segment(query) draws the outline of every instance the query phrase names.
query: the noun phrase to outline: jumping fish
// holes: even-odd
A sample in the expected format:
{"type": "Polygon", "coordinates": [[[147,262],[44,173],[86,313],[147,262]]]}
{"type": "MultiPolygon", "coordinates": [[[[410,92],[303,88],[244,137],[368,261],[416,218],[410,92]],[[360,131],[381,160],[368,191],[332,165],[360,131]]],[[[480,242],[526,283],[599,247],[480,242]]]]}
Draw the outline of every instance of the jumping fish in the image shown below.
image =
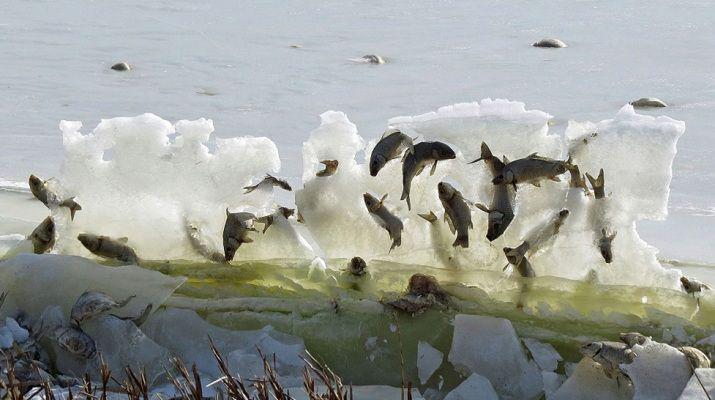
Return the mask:
{"type": "MultiPolygon", "coordinates": [[[[501,236],[506,230],[514,218],[513,204],[515,199],[515,192],[511,191],[506,183],[502,183],[494,185],[494,190],[491,202],[489,208],[482,204],[476,204],[476,207],[488,214],[488,228],[486,236],[490,242],[501,236]]],[[[505,166],[508,162],[505,157],[503,161],[493,155],[486,143],[482,142],[481,147],[481,157],[471,162],[472,164],[483,160],[491,172],[494,178],[501,175],[505,166]]]]}
{"type": "Polygon", "coordinates": [[[445,210],[445,220],[448,224],[452,233],[456,232],[457,236],[452,247],[460,246],[466,249],[469,245],[468,229],[473,228],[471,217],[471,212],[469,206],[463,197],[462,193],[446,182],[439,182],[438,189],[439,198],[445,210]]]}
{"type": "Polygon", "coordinates": [[[530,248],[528,242],[525,241],[516,248],[504,247],[503,250],[509,264],[513,266],[522,277],[527,278],[532,278],[536,276],[533,268],[526,256],[526,255],[530,248]]]}
{"type": "Polygon", "coordinates": [[[185,221],[185,228],[189,241],[194,249],[200,254],[209,260],[218,263],[225,262],[225,258],[224,254],[220,252],[217,244],[209,240],[207,236],[198,225],[185,221]]]}
{"type": "Polygon", "coordinates": [[[376,176],[388,161],[399,158],[404,151],[413,152],[413,139],[406,135],[397,129],[388,129],[383,135],[373,149],[370,156],[369,167],[371,176],[376,176]]]}
{"type": "Polygon", "coordinates": [[[567,167],[570,175],[569,187],[573,189],[582,189],[586,195],[590,194],[590,191],[586,183],[585,177],[581,173],[578,165],[571,165],[567,167]]]}
{"type": "Polygon", "coordinates": [[[324,169],[316,173],[317,178],[318,177],[326,177],[334,175],[336,172],[339,164],[338,160],[324,160],[319,162],[325,166],[325,168],[324,169]]]}
{"type": "Polygon", "coordinates": [[[287,191],[292,191],[291,187],[287,181],[273,176],[269,174],[266,174],[266,177],[258,183],[256,185],[243,187],[245,190],[244,195],[252,192],[261,186],[264,185],[271,187],[277,186],[287,191]]]}
{"type": "Polygon", "coordinates": [[[386,230],[389,234],[390,239],[392,239],[392,244],[389,251],[401,245],[401,234],[403,229],[403,225],[402,221],[389,211],[384,205],[384,201],[388,195],[385,195],[379,200],[370,194],[366,192],[363,196],[364,202],[368,211],[378,224],[386,230]]]}
{"type": "Polygon", "coordinates": [[[257,231],[253,226],[253,222],[256,218],[254,214],[245,212],[230,213],[228,209],[226,209],[226,220],[223,231],[223,237],[224,257],[226,262],[233,260],[233,259],[238,248],[244,243],[250,243],[254,241],[248,236],[248,232],[257,231]]]}
{"type": "Polygon", "coordinates": [[[540,188],[540,182],[545,179],[560,182],[559,175],[564,174],[568,169],[567,167],[571,164],[571,160],[564,161],[538,156],[536,152],[524,158],[512,161],[505,165],[501,173],[491,181],[495,184],[499,184],[504,183],[513,185],[515,190],[518,183],[530,183],[540,188]]]}
{"type": "Polygon", "coordinates": [[[558,234],[565,221],[570,214],[568,210],[564,209],[553,215],[547,220],[534,228],[526,235],[524,241],[528,243],[529,251],[533,253],[541,249],[552,239],[558,234]]]}
{"type": "Polygon", "coordinates": [[[29,187],[34,196],[46,206],[51,209],[56,206],[69,208],[71,218],[73,221],[76,211],[83,209],[74,199],[74,197],[63,200],[60,200],[58,194],[51,190],[51,189],[47,184],[48,181],[44,181],[34,175],[30,175],[29,180],[29,187]]]}
{"type": "Polygon", "coordinates": [[[56,328],[52,335],[62,349],[68,352],[87,359],[93,358],[97,353],[96,342],[82,330],[77,327],[71,326],[63,326],[56,328]]]}
{"type": "Polygon", "coordinates": [[[604,182],[604,172],[601,168],[597,179],[586,172],[586,176],[590,183],[594,194],[594,198],[597,203],[594,217],[595,231],[598,236],[596,240],[596,244],[603,258],[606,263],[611,263],[613,259],[612,242],[616,236],[617,232],[610,232],[610,228],[606,220],[605,209],[605,203],[607,200],[605,193],[604,182]]]}
{"type": "Polygon", "coordinates": [[[55,235],[56,229],[55,224],[52,218],[48,216],[36,227],[28,237],[31,241],[33,245],[33,250],[35,254],[43,254],[51,251],[55,244],[55,235]]]}
{"type": "Polygon", "coordinates": [[[278,209],[272,214],[267,215],[262,217],[256,218],[256,222],[262,223],[264,226],[262,232],[264,235],[267,230],[275,221],[275,217],[282,217],[285,219],[287,219],[295,214],[295,210],[290,208],[285,207],[281,207],[276,208],[278,209]]]}
{"type": "Polygon", "coordinates": [[[76,301],[71,310],[70,318],[72,323],[77,326],[84,321],[88,320],[97,316],[104,312],[114,308],[121,308],[128,304],[130,300],[134,298],[134,294],[119,302],[116,301],[108,295],[102,292],[94,291],[85,291],[76,301]]]}
{"type": "Polygon", "coordinates": [[[688,278],[683,275],[680,279],[683,289],[689,294],[693,294],[702,292],[704,290],[709,290],[710,286],[697,280],[693,278],[688,278]]]}
{"type": "Polygon", "coordinates": [[[115,259],[126,263],[137,264],[139,263],[139,258],[133,249],[127,245],[128,238],[124,237],[115,239],[105,236],[83,233],[78,235],[78,239],[83,245],[87,249],[94,254],[104,258],[115,259]]]}
{"type": "Polygon", "coordinates": [[[402,171],[403,179],[403,190],[401,200],[406,200],[408,205],[408,209],[411,209],[410,194],[411,185],[413,178],[421,173],[428,164],[433,163],[430,173],[432,176],[436,169],[437,162],[443,160],[454,159],[456,156],[455,152],[446,144],[439,142],[422,142],[415,145],[413,152],[406,154],[404,159],[402,171]]]}

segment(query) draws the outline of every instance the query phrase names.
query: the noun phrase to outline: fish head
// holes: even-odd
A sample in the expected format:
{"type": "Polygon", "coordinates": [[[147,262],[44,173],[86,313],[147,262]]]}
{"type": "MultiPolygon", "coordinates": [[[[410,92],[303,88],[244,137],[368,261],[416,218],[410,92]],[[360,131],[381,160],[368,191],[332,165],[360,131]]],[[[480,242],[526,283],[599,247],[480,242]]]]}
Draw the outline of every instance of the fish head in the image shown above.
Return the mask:
{"type": "Polygon", "coordinates": [[[508,247],[504,247],[503,250],[508,262],[513,265],[517,265],[520,263],[524,256],[520,252],[513,248],[508,247]]]}
{"type": "Polygon", "coordinates": [[[456,154],[453,149],[449,146],[443,143],[439,142],[433,142],[431,147],[432,151],[432,158],[436,160],[441,160],[454,159],[456,158],[456,154]]]}
{"type": "Polygon", "coordinates": [[[277,183],[280,188],[287,191],[292,191],[292,188],[288,182],[284,180],[277,180],[277,183]]]}
{"type": "Polygon", "coordinates": [[[568,209],[564,209],[559,212],[559,219],[563,220],[569,216],[570,212],[568,209]]]}
{"type": "Polygon", "coordinates": [[[82,233],[78,235],[77,239],[82,243],[84,247],[91,251],[96,251],[99,247],[100,242],[98,236],[92,234],[82,233]]]}
{"type": "Polygon", "coordinates": [[[55,224],[52,218],[53,217],[48,216],[43,222],[44,230],[49,234],[53,235],[55,231],[55,224]]]}
{"type": "Polygon", "coordinates": [[[372,154],[370,161],[369,169],[371,177],[372,176],[377,176],[378,172],[383,168],[387,161],[385,157],[379,154],[372,154]]]}
{"type": "Polygon", "coordinates": [[[456,192],[455,188],[448,183],[446,182],[439,182],[438,185],[438,190],[439,198],[447,200],[452,198],[455,194],[456,192]]]}
{"type": "Polygon", "coordinates": [[[603,345],[599,342],[593,342],[584,345],[580,347],[579,352],[580,350],[580,353],[588,357],[592,357],[596,355],[601,349],[603,345]]]}
{"type": "Polygon", "coordinates": [[[380,201],[369,193],[364,193],[363,196],[364,202],[367,208],[371,211],[376,209],[379,205],[380,201]]]}
{"type": "Polygon", "coordinates": [[[488,229],[486,237],[490,242],[496,239],[503,234],[507,226],[504,222],[505,218],[505,214],[497,210],[489,211],[488,218],[488,229]]]}
{"type": "Polygon", "coordinates": [[[562,174],[567,172],[568,170],[569,163],[565,162],[558,162],[554,167],[554,172],[557,174],[562,174]]]}
{"type": "Polygon", "coordinates": [[[31,190],[36,191],[34,190],[40,189],[43,185],[43,181],[39,178],[33,174],[34,175],[30,175],[28,182],[31,190]]]}

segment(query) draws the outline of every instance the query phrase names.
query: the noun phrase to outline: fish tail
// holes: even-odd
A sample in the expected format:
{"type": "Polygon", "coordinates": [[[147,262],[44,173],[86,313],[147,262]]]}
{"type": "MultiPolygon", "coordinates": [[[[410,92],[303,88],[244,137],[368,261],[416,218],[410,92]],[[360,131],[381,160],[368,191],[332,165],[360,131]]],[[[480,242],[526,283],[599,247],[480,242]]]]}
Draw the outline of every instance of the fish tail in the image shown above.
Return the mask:
{"type": "Polygon", "coordinates": [[[410,199],[409,186],[405,186],[404,185],[403,190],[400,200],[406,200],[408,206],[408,210],[411,210],[411,203],[410,199]]]}
{"type": "Polygon", "coordinates": [[[245,189],[244,195],[250,193],[255,190],[258,186],[259,185],[255,185],[253,186],[247,186],[242,188],[245,189]]]}
{"type": "Polygon", "coordinates": [[[595,192],[598,189],[603,189],[604,187],[604,174],[603,169],[601,169],[597,178],[595,178],[588,173],[586,173],[586,176],[595,192]]]}
{"type": "Polygon", "coordinates": [[[465,236],[457,236],[457,237],[452,246],[457,247],[468,248],[469,244],[468,235],[463,235],[465,236]]]}
{"type": "Polygon", "coordinates": [[[420,217],[431,223],[435,222],[438,219],[436,215],[431,211],[427,214],[418,214],[420,217]]]}
{"type": "Polygon", "coordinates": [[[59,205],[59,206],[63,207],[67,207],[70,211],[71,216],[71,220],[73,220],[76,212],[77,211],[82,209],[81,205],[77,203],[74,199],[74,197],[62,201],[59,205]]]}
{"type": "Polygon", "coordinates": [[[399,236],[394,238],[392,244],[388,253],[392,251],[395,247],[397,247],[401,246],[401,236],[399,236]]]}

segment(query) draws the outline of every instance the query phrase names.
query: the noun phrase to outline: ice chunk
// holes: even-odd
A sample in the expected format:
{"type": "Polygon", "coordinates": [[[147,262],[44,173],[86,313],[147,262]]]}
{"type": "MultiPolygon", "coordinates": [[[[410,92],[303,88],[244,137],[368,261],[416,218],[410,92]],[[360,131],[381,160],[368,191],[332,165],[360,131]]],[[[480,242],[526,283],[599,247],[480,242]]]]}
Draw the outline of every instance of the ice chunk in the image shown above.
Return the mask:
{"type": "Polygon", "coordinates": [[[652,400],[677,398],[683,390],[691,376],[691,367],[687,359],[680,351],[669,345],[648,340],[643,346],[637,344],[632,348],[638,357],[630,364],[622,364],[621,367],[632,380],[635,390],[634,400],[646,399],[652,400]]]}
{"type": "Polygon", "coordinates": [[[14,258],[0,262],[0,290],[8,293],[5,305],[0,311],[3,314],[23,310],[29,315],[40,315],[48,305],[59,305],[67,317],[72,306],[78,297],[87,290],[101,291],[116,299],[124,299],[131,295],[137,295],[127,305],[114,313],[124,316],[136,316],[141,314],[147,304],[153,304],[155,308],[162,304],[171,293],[184,282],[185,278],[170,277],[157,272],[133,266],[108,267],[80,257],[70,256],[22,254],[14,258]],[[61,290],[56,289],[61,285],[61,290]]]}
{"type": "MultiPolygon", "coordinates": [[[[548,398],[551,400],[571,400],[575,399],[584,400],[596,400],[628,398],[627,394],[621,393],[617,380],[606,377],[601,366],[589,358],[583,358],[574,371],[559,388],[548,398]]],[[[622,385],[622,391],[626,391],[626,385],[622,385]]]]}
{"type": "Polygon", "coordinates": [[[529,399],[537,397],[542,391],[542,379],[537,364],[528,361],[520,342],[509,320],[485,316],[467,315],[460,314],[455,317],[455,326],[452,345],[448,359],[458,370],[480,374],[488,379],[496,391],[502,398],[513,399],[529,399]]]}
{"type": "Polygon", "coordinates": [[[534,360],[541,369],[545,371],[555,371],[558,366],[558,362],[563,360],[559,353],[555,350],[551,344],[541,342],[535,339],[529,338],[524,338],[522,340],[532,356],[534,360]]]}
{"type": "MultiPolygon", "coordinates": [[[[144,369],[150,384],[165,372],[164,368],[168,366],[169,356],[168,350],[156,343],[138,329],[133,322],[108,315],[104,315],[84,323],[81,328],[91,337],[95,340],[98,353],[114,373],[123,378],[124,367],[128,366],[137,371],[144,369]]],[[[57,369],[64,374],[83,376],[87,372],[94,378],[99,378],[99,356],[88,360],[75,356],[62,350],[57,349],[57,369]]]]}
{"type": "Polygon", "coordinates": [[[275,354],[277,364],[276,372],[283,378],[282,383],[287,386],[301,384],[301,370],[304,364],[300,357],[305,349],[302,339],[275,331],[269,326],[257,331],[233,331],[217,327],[205,321],[193,311],[177,309],[166,309],[153,314],[142,327],[146,334],[160,344],[168,348],[174,355],[179,357],[189,364],[196,364],[200,372],[210,376],[219,376],[219,370],[210,348],[208,338],[211,337],[220,352],[231,362],[229,366],[232,370],[252,374],[259,370],[253,367],[241,364],[247,361],[254,362],[259,359],[251,357],[257,355],[257,347],[271,360],[275,354]]]}
{"type": "Polygon", "coordinates": [[[458,386],[449,393],[447,395],[443,400],[467,400],[474,399],[476,394],[479,399],[490,400],[499,400],[499,397],[494,390],[489,380],[482,376],[475,373],[470,376],[458,386]]]}
{"type": "Polygon", "coordinates": [[[28,330],[20,326],[15,319],[8,317],[5,320],[5,326],[11,331],[14,341],[19,343],[23,343],[29,338],[29,334],[28,330]]]}
{"type": "MultiPolygon", "coordinates": [[[[353,400],[377,400],[400,399],[407,391],[400,388],[388,386],[376,385],[369,385],[365,386],[352,386],[353,400]]],[[[294,400],[311,400],[305,392],[305,390],[302,386],[288,389],[294,400]]],[[[423,398],[416,389],[412,389],[412,399],[417,400],[423,400],[423,398]]],[[[325,393],[324,387],[316,384],[318,393],[325,393]]]]}
{"type": "Polygon", "coordinates": [[[14,338],[12,332],[7,326],[2,326],[4,327],[0,327],[0,348],[4,349],[8,349],[12,347],[13,346],[14,338]]]}
{"type": "Polygon", "coordinates": [[[691,400],[710,399],[715,398],[715,369],[709,368],[699,368],[694,371],[694,373],[688,382],[685,388],[678,398],[678,400],[691,400]]]}
{"type": "Polygon", "coordinates": [[[443,361],[444,354],[433,347],[428,343],[423,341],[418,342],[417,366],[420,383],[424,385],[429,379],[435,371],[439,368],[443,361]]]}
{"type": "Polygon", "coordinates": [[[552,398],[553,393],[557,391],[566,379],[566,377],[557,373],[549,371],[542,371],[542,378],[544,385],[544,391],[546,399],[549,400],[552,398]]]}

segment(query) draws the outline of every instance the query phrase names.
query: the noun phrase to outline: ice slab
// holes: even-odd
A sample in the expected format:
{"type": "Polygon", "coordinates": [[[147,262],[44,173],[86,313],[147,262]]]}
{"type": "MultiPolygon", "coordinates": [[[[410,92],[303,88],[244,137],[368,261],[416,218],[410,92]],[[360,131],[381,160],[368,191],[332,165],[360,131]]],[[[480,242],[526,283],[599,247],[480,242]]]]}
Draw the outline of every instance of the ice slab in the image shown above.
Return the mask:
{"type": "Polygon", "coordinates": [[[621,368],[626,372],[632,381],[635,389],[634,400],[646,399],[653,400],[677,398],[687,384],[691,376],[691,367],[687,359],[680,351],[669,345],[648,340],[644,345],[637,345],[632,348],[637,356],[631,364],[622,364],[621,368]]]}
{"type": "Polygon", "coordinates": [[[544,391],[546,400],[552,399],[552,395],[559,389],[566,379],[566,377],[557,373],[549,371],[542,371],[542,378],[544,385],[544,391]]]}
{"type": "Polygon", "coordinates": [[[132,295],[136,296],[125,307],[112,311],[119,316],[139,316],[148,304],[152,304],[155,308],[160,306],[172,292],[184,282],[185,278],[170,277],[157,272],[130,265],[118,267],[103,266],[90,260],[74,256],[21,254],[13,258],[0,262],[0,290],[8,293],[6,301],[0,312],[3,316],[21,310],[32,316],[38,316],[49,306],[58,305],[68,317],[72,306],[79,296],[87,290],[104,292],[116,299],[124,299],[132,295]]]}
{"type": "Polygon", "coordinates": [[[493,388],[489,380],[482,376],[477,374],[472,374],[458,386],[449,393],[447,395],[443,400],[468,400],[476,398],[487,400],[499,400],[499,397],[493,388]]]}
{"type": "Polygon", "coordinates": [[[710,399],[715,398],[715,369],[709,368],[699,368],[695,370],[693,375],[688,382],[685,388],[678,398],[678,400],[691,400],[710,399]]]}
{"type": "Polygon", "coordinates": [[[180,357],[188,364],[196,364],[200,372],[216,378],[220,372],[211,351],[208,338],[211,337],[217,348],[229,362],[229,368],[244,377],[253,377],[263,370],[255,369],[255,362],[259,361],[257,348],[261,349],[268,359],[272,359],[275,354],[277,365],[276,371],[282,378],[282,384],[289,386],[301,384],[302,370],[305,364],[301,358],[305,349],[302,339],[276,331],[269,326],[257,331],[233,331],[217,327],[207,322],[193,311],[178,309],[165,309],[153,314],[142,327],[145,333],[161,345],[169,349],[173,355],[180,357]]]}
{"type": "Polygon", "coordinates": [[[610,379],[605,375],[601,366],[589,358],[583,358],[578,364],[573,372],[559,388],[548,398],[551,400],[571,400],[575,399],[584,400],[624,399],[629,397],[619,390],[619,386],[615,379],[610,379]]]}
{"type": "Polygon", "coordinates": [[[424,385],[443,362],[444,354],[430,345],[429,343],[423,341],[419,341],[418,344],[417,362],[418,374],[420,381],[420,383],[424,385]]]}
{"type": "Polygon", "coordinates": [[[467,315],[460,314],[455,317],[453,341],[448,359],[457,369],[467,373],[476,373],[487,378],[500,396],[507,399],[529,399],[538,397],[543,388],[541,373],[534,362],[529,362],[511,323],[509,320],[485,316],[467,315]]]}
{"type": "Polygon", "coordinates": [[[563,360],[559,353],[554,348],[551,344],[541,342],[535,339],[529,338],[524,338],[522,340],[537,364],[543,371],[555,371],[558,366],[558,362],[563,360]]]}

